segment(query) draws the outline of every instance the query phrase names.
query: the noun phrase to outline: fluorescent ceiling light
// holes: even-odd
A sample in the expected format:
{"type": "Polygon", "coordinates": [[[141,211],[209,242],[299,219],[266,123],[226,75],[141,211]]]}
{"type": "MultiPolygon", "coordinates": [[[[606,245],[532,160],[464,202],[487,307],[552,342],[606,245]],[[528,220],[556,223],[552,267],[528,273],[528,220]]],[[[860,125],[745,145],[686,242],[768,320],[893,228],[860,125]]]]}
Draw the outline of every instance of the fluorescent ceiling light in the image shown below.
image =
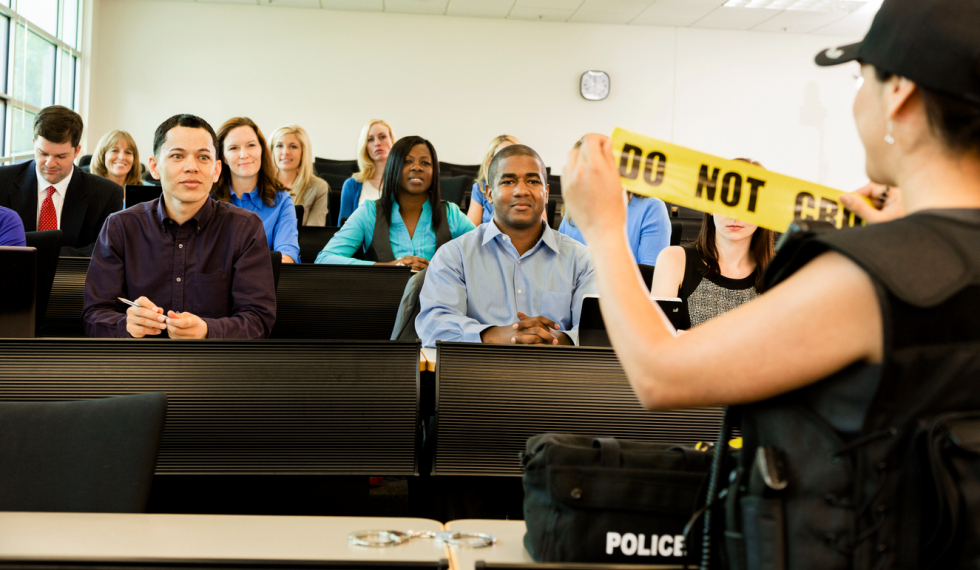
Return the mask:
{"type": "Polygon", "coordinates": [[[729,7],[772,9],[781,10],[814,11],[819,12],[850,13],[866,4],[868,0],[729,0],[722,6],[729,7]]]}

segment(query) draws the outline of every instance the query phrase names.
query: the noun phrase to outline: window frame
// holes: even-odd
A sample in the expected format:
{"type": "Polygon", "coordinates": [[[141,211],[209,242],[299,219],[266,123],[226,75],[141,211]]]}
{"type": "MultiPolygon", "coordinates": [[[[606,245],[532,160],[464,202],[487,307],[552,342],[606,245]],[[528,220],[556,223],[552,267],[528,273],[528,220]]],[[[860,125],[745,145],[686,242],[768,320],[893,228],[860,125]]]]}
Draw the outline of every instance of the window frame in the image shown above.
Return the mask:
{"type": "Polygon", "coordinates": [[[55,45],[54,86],[54,100],[56,105],[65,105],[77,111],[80,106],[80,74],[82,59],[82,51],[62,40],[65,36],[66,16],[69,2],[77,2],[75,29],[75,43],[80,45],[82,36],[82,24],[85,0],[57,0],[58,34],[52,35],[17,12],[18,3],[30,0],[13,0],[11,8],[0,4],[0,17],[8,18],[10,23],[7,38],[6,91],[0,90],[0,98],[5,104],[3,128],[0,134],[0,165],[34,157],[32,152],[14,153],[13,127],[15,118],[15,109],[21,109],[36,114],[43,109],[16,97],[15,58],[19,55],[23,56],[23,45],[17,46],[18,26],[23,26],[25,34],[32,33],[55,45]],[[71,90],[71,101],[62,101],[64,74],[66,64],[75,68],[70,72],[74,83],[71,90]],[[69,54],[68,58],[62,57],[65,52],[69,54]]]}

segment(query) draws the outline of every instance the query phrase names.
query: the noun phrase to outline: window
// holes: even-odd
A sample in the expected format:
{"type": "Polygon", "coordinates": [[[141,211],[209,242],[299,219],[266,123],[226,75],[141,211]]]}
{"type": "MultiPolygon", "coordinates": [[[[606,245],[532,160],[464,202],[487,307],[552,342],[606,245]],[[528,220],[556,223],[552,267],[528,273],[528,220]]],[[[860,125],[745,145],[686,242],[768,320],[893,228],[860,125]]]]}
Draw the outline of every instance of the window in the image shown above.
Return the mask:
{"type": "Polygon", "coordinates": [[[0,164],[27,158],[33,153],[32,137],[34,117],[45,107],[56,104],[75,109],[79,98],[78,87],[81,54],[78,49],[81,36],[80,21],[83,0],[0,0],[0,164]]]}
{"type": "Polygon", "coordinates": [[[58,0],[20,0],[17,4],[17,9],[20,15],[40,28],[52,35],[57,35],[58,13],[58,0]]]}

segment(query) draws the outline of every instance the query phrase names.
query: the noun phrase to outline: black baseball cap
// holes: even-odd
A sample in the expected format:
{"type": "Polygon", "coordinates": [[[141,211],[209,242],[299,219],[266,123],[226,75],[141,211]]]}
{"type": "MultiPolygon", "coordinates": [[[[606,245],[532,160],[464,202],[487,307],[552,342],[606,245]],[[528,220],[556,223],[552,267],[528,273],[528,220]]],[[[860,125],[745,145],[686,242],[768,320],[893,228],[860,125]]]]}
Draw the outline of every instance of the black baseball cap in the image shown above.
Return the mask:
{"type": "Polygon", "coordinates": [[[826,49],[816,56],[815,61],[819,66],[829,66],[856,60],[869,64],[882,71],[908,78],[923,87],[980,106],[980,0],[884,0],[864,40],[858,43],[826,49]]]}

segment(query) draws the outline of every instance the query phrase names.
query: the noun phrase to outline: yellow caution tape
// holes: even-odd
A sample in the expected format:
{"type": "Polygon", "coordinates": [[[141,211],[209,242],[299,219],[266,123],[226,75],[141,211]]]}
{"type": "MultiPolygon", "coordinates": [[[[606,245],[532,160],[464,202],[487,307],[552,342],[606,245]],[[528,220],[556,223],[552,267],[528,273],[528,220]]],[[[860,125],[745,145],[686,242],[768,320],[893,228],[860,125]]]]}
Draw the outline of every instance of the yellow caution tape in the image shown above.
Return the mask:
{"type": "Polygon", "coordinates": [[[656,197],[672,204],[730,217],[778,232],[784,232],[795,219],[827,221],[839,228],[863,225],[863,220],[842,206],[839,200],[841,191],[773,172],[746,162],[721,158],[617,128],[612,135],[613,153],[618,160],[621,178],[625,189],[640,195],[656,197]]]}

